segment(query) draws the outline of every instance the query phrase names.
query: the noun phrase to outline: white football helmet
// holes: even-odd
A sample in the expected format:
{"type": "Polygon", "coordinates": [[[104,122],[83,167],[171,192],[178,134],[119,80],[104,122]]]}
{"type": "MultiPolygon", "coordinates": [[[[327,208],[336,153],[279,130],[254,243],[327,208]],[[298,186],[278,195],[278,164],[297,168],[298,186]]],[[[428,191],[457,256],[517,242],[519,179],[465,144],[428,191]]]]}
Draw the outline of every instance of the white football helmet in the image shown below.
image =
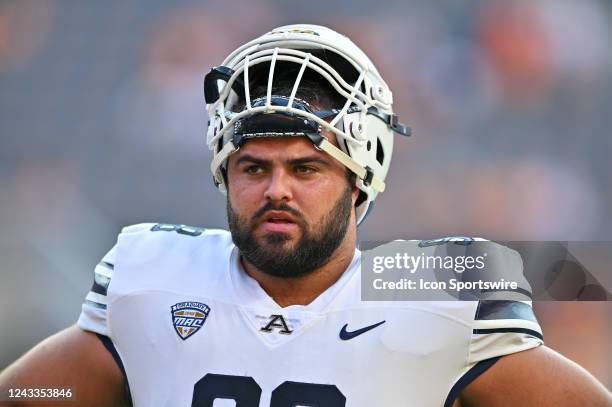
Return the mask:
{"type": "Polygon", "coordinates": [[[221,66],[211,69],[203,82],[209,120],[207,136],[207,144],[214,154],[211,167],[215,183],[222,192],[226,193],[224,170],[228,157],[239,148],[244,140],[255,137],[306,136],[320,149],[328,153],[356,175],[356,184],[361,193],[356,206],[358,224],[364,219],[378,193],[383,191],[392,153],[394,132],[408,136],[411,130],[399,122],[392,109],[392,93],[368,57],[348,38],[328,28],[314,25],[297,24],[277,28],[239,47],[224,60],[221,66]],[[344,105],[322,111],[314,111],[307,102],[295,97],[306,69],[316,72],[321,80],[325,80],[345,101],[344,105]],[[276,65],[295,64],[296,77],[291,93],[287,95],[272,94],[276,65]],[[263,66],[267,77],[267,91],[265,96],[251,99],[255,71],[261,76],[263,66]],[[323,129],[335,133],[339,148],[330,142],[322,133],[323,129]]]}

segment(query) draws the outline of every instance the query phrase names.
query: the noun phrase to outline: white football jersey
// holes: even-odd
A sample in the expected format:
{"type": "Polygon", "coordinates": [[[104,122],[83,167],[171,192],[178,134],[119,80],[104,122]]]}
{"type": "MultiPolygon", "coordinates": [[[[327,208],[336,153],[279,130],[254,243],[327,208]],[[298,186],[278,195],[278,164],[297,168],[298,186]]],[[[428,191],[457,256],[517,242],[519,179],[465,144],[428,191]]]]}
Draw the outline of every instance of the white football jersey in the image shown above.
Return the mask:
{"type": "Polygon", "coordinates": [[[78,323],[81,328],[110,338],[123,365],[134,406],[237,406],[241,407],[344,406],[450,406],[463,387],[502,356],[542,345],[542,333],[528,302],[502,301],[461,301],[365,302],[360,299],[360,252],[356,250],[352,263],[337,282],[308,305],[278,306],[241,267],[238,250],[233,243],[229,232],[163,224],[142,224],[124,228],[116,244],[95,269],[95,280],[83,306],[78,323]]]}

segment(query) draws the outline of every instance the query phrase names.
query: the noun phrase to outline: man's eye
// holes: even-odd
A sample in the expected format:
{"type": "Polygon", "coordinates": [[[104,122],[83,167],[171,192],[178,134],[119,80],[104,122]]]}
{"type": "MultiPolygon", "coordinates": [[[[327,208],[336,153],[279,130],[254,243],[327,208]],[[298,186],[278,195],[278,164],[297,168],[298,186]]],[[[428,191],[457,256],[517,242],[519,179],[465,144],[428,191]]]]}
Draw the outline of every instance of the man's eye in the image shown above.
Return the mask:
{"type": "Polygon", "coordinates": [[[250,174],[257,174],[261,172],[262,170],[263,169],[259,166],[255,165],[253,165],[246,167],[244,170],[245,173],[250,174]]]}
{"type": "Polygon", "coordinates": [[[297,166],[296,168],[296,172],[300,174],[308,174],[316,172],[316,169],[308,166],[297,166]]]}

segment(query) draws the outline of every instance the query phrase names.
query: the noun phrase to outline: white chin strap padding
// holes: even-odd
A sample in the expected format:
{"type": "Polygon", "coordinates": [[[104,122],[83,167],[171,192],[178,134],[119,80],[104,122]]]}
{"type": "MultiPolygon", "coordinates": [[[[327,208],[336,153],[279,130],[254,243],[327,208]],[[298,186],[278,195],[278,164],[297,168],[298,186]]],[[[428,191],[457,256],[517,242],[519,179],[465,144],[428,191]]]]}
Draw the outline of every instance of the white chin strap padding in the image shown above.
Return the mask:
{"type": "MultiPolygon", "coordinates": [[[[361,179],[365,182],[368,175],[368,171],[349,156],[331,143],[324,137],[322,141],[318,146],[318,148],[324,151],[337,160],[358,176],[361,179]]],[[[369,182],[373,189],[379,192],[383,192],[385,189],[385,183],[378,177],[371,175],[371,179],[369,182]]]]}
{"type": "Polygon", "coordinates": [[[217,179],[218,170],[223,164],[229,156],[231,154],[237,150],[232,141],[228,140],[221,150],[213,157],[210,168],[216,179],[219,184],[223,184],[224,181],[221,179],[217,179]]]}

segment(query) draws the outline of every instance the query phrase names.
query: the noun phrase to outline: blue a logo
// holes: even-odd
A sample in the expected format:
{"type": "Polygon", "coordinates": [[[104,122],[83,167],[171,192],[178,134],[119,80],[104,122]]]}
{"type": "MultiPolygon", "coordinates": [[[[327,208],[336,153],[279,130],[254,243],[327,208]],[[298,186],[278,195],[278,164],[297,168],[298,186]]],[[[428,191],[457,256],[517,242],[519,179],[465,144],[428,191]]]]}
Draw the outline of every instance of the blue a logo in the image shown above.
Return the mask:
{"type": "Polygon", "coordinates": [[[210,308],[205,304],[197,302],[183,302],[173,305],[171,308],[172,319],[175,330],[181,339],[185,340],[194,334],[203,326],[210,311],[210,308]]]}

